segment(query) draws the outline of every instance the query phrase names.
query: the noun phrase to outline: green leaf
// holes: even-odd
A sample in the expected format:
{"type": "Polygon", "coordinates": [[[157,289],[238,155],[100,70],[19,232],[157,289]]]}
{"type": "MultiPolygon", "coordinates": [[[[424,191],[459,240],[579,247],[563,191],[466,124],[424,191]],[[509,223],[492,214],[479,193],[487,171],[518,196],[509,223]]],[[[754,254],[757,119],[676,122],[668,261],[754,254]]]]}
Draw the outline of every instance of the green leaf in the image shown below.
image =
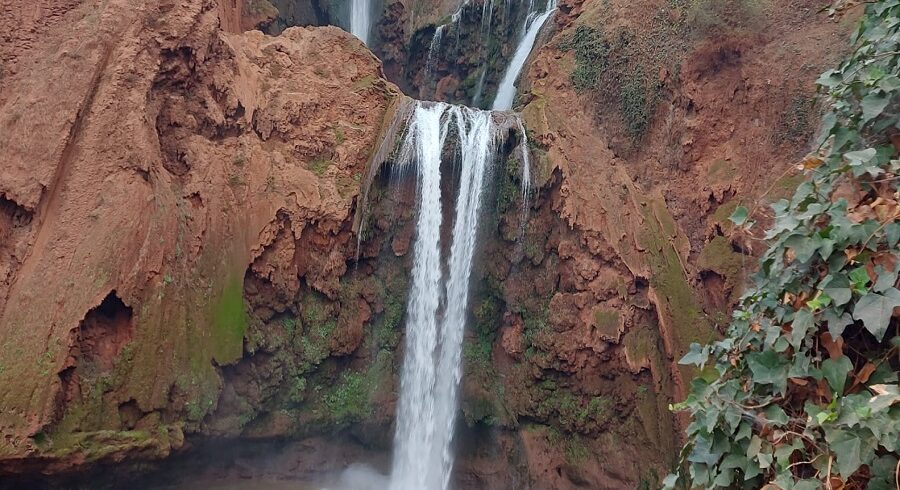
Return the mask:
{"type": "Polygon", "coordinates": [[[708,349],[704,348],[699,343],[692,343],[689,348],[689,352],[680,359],[678,363],[681,365],[692,365],[701,366],[708,360],[709,354],[708,349]]]}
{"type": "Polygon", "coordinates": [[[889,92],[896,91],[900,90],[900,78],[894,75],[889,75],[880,81],[879,85],[884,91],[889,92]]]}
{"type": "Polygon", "coordinates": [[[874,335],[878,341],[881,341],[887,331],[889,322],[895,307],[900,306],[900,291],[893,287],[886,290],[883,294],[873,293],[866,294],[859,299],[853,309],[853,315],[856,320],[862,321],[866,329],[874,335]]]}
{"type": "Polygon", "coordinates": [[[873,462],[870,466],[872,477],[868,484],[868,490],[896,490],[896,479],[897,457],[893,455],[882,455],[873,462]]]}
{"type": "Polygon", "coordinates": [[[795,349],[800,347],[800,346],[810,330],[815,326],[812,312],[806,309],[802,309],[796,312],[791,328],[792,328],[790,342],[795,349]]]}
{"type": "Polygon", "coordinates": [[[779,406],[774,404],[768,406],[764,411],[767,420],[772,423],[776,425],[783,426],[789,422],[789,418],[783,409],[779,406]]]}
{"type": "Polygon", "coordinates": [[[839,151],[850,142],[857,140],[859,136],[858,132],[852,130],[846,127],[842,126],[835,131],[834,146],[834,151],[839,151]]]}
{"type": "Polygon", "coordinates": [[[852,370],[853,366],[851,360],[846,356],[842,356],[837,359],[828,359],[822,362],[821,369],[823,375],[834,392],[838,394],[842,394],[844,390],[848,373],[852,370]]]}
{"type": "Polygon", "coordinates": [[[834,429],[826,432],[825,436],[836,459],[837,470],[843,479],[847,479],[863,464],[872,460],[874,456],[874,448],[877,443],[872,441],[873,437],[864,431],[857,431],[834,429]]]}
{"type": "Polygon", "coordinates": [[[784,243],[784,245],[794,250],[796,258],[800,263],[806,263],[815,253],[821,244],[821,238],[811,237],[798,233],[790,236],[784,243]]]}
{"type": "Polygon", "coordinates": [[[740,226],[744,224],[747,220],[749,213],[746,207],[742,206],[738,206],[728,219],[736,225],[740,226]]]}
{"type": "Polygon", "coordinates": [[[757,457],[761,450],[762,445],[762,441],[760,437],[753,435],[747,449],[747,456],[749,459],[753,459],[757,457]]]}
{"type": "Polygon", "coordinates": [[[879,90],[879,91],[871,93],[864,97],[861,104],[863,111],[863,124],[877,117],[882,113],[889,103],[890,99],[885,93],[879,90]]]}
{"type": "Polygon", "coordinates": [[[793,487],[793,490],[819,490],[821,487],[821,482],[818,480],[806,479],[797,482],[793,487]]]}
{"type": "Polygon", "coordinates": [[[867,291],[867,284],[869,283],[870,279],[866,270],[865,267],[859,267],[850,272],[849,277],[852,287],[853,291],[863,292],[867,291]]]}
{"type": "Polygon", "coordinates": [[[786,385],[788,362],[776,352],[769,350],[752,353],[746,356],[748,366],[752,373],[755,382],[765,384],[771,384],[782,387],[786,385]]]}
{"type": "Polygon", "coordinates": [[[817,84],[829,89],[833,88],[837,86],[841,83],[842,79],[836,70],[829,70],[821,74],[821,75],[816,81],[817,84]]]}
{"type": "MultiPolygon", "coordinates": [[[[849,478],[862,464],[861,455],[861,440],[854,434],[847,431],[835,430],[829,442],[831,448],[835,454],[837,463],[837,468],[840,475],[845,479],[849,478]]],[[[825,434],[827,439],[829,434],[825,434]]]]}
{"type": "Polygon", "coordinates": [[[725,468],[720,471],[714,480],[714,484],[720,487],[727,487],[733,481],[734,475],[734,469],[725,468]]]}
{"type": "Polygon", "coordinates": [[[815,414],[815,419],[819,425],[821,425],[828,421],[836,419],[836,415],[834,412],[826,411],[822,411],[815,414]]]}
{"type": "Polygon", "coordinates": [[[869,149],[855,151],[846,153],[844,156],[852,166],[863,166],[873,160],[877,154],[877,150],[873,148],[867,148],[869,149]]]}
{"type": "Polygon", "coordinates": [[[727,424],[729,431],[729,433],[733,433],[738,428],[741,421],[741,413],[739,409],[735,406],[729,404],[725,409],[724,414],[724,418],[727,424]]]}
{"type": "Polygon", "coordinates": [[[872,288],[873,291],[883,293],[890,289],[896,283],[898,273],[894,271],[887,271],[879,265],[876,269],[877,279],[872,288]]]}
{"type": "Polygon", "coordinates": [[[827,285],[823,286],[823,292],[831,298],[835,306],[842,306],[851,300],[852,294],[847,276],[841,274],[837,274],[828,280],[827,285]]]}
{"type": "Polygon", "coordinates": [[[730,469],[740,468],[742,469],[746,466],[747,458],[742,454],[728,454],[719,465],[721,468],[730,469]]]}
{"type": "Polygon", "coordinates": [[[847,313],[838,314],[834,309],[827,309],[823,315],[823,319],[827,322],[828,328],[828,332],[831,334],[832,338],[836,338],[841,335],[842,335],[846,327],[854,322],[852,317],[847,313]]]}
{"type": "Polygon", "coordinates": [[[678,481],[678,476],[675,474],[669,474],[664,478],[663,483],[663,488],[668,490],[669,489],[674,489],[678,481]]]}
{"type": "MultiPolygon", "coordinates": [[[[808,308],[813,311],[817,311],[827,306],[832,303],[832,298],[826,293],[822,292],[806,303],[808,308]]],[[[850,289],[847,289],[848,294],[850,289]]]]}
{"type": "Polygon", "coordinates": [[[888,224],[885,228],[885,233],[887,240],[887,246],[893,248],[900,240],[900,223],[895,222],[888,224]]]}
{"type": "Polygon", "coordinates": [[[721,455],[721,454],[713,449],[713,441],[708,437],[698,437],[688,457],[688,461],[696,463],[702,463],[711,466],[715,465],[718,461],[721,455]]]}
{"type": "Polygon", "coordinates": [[[894,386],[895,390],[893,393],[889,392],[872,397],[869,403],[872,411],[875,412],[879,412],[889,408],[895,404],[900,403],[900,394],[896,393],[896,386],[894,386]]]}

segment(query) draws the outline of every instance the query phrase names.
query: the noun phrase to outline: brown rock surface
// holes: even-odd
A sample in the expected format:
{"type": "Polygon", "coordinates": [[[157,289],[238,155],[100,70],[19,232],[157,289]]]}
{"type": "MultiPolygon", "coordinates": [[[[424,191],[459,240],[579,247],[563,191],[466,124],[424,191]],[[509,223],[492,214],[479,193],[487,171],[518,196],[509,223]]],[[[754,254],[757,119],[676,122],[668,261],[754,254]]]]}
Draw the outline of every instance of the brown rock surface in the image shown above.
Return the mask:
{"type": "MultiPolygon", "coordinates": [[[[242,282],[248,267],[289,293],[303,275],[311,286],[330,296],[353,251],[348,231],[362,174],[390,101],[399,94],[381,78],[380,63],[355,38],[336,28],[290,29],[276,39],[255,32],[233,36],[220,31],[217,4],[208,0],[174,1],[113,0],[108,2],[41,2],[30,6],[0,4],[4,35],[0,89],[0,365],[0,471],[25,471],[30,467],[58,470],[70,465],[131,455],[165,455],[215,407],[223,381],[218,370],[242,357],[246,322],[242,282]],[[280,234],[295,237],[283,243],[273,239],[280,234]],[[137,424],[144,432],[126,432],[137,424]]],[[[358,322],[368,319],[367,305],[359,309],[340,348],[359,341],[358,322]]]]}
{"type": "MultiPolygon", "coordinates": [[[[501,381],[502,404],[508,412],[499,418],[501,426],[518,427],[531,481],[540,488],[625,488],[658,481],[676,455],[678,429],[666,405],[682,396],[692,373],[676,364],[692,342],[709,340],[724,320],[745,273],[755,265],[754,251],[726,225],[736,204],[761,204],[791,192],[793,164],[806,150],[817,120],[813,102],[815,78],[843,55],[852,18],[836,22],[817,12],[815,2],[700,2],[701,10],[688,10],[682,21],[674,17],[673,3],[658,0],[626,1],[575,0],[564,1],[520,83],[522,110],[537,147],[535,176],[540,186],[524,237],[514,238],[517,218],[507,215],[500,227],[503,243],[490,251],[488,284],[502,281],[501,292],[506,307],[523,317],[524,357],[508,346],[519,339],[516,329],[505,326],[496,337],[491,359],[501,381]],[[576,53],[564,48],[579,26],[601,31],[607,49],[623,49],[642,65],[594,91],[577,91],[572,80],[576,53]],[[634,77],[659,90],[643,94],[658,98],[640,135],[629,134],[627,107],[634,77]],[[585,457],[573,465],[565,444],[540,431],[521,430],[521,422],[542,424],[562,433],[563,440],[582,434],[600,442],[569,448],[585,457]],[[509,250],[521,245],[527,263],[509,250]],[[633,461],[642,461],[640,471],[632,472],[633,461]]],[[[466,382],[491,385],[468,372],[466,382]]]]}
{"type": "MultiPolygon", "coordinates": [[[[576,277],[585,277],[583,264],[597,259],[591,248],[610,246],[626,268],[625,285],[637,277],[649,281],[649,295],[657,310],[659,325],[670,363],[681,357],[690,342],[709,337],[712,317],[724,307],[717,294],[706,295],[697,261],[711,230],[719,230],[737,202],[751,202],[770,190],[789,192],[790,180],[786,179],[797,156],[802,155],[815,124],[815,114],[808,114],[803,127],[786,127],[798,101],[812,100],[815,77],[843,54],[849,18],[839,24],[818,13],[811,2],[770,3],[755,10],[741,2],[721,2],[703,19],[690,17],[689,37],[669,40],[682,72],[673,79],[665,69],[645,68],[644,72],[659,73],[661,101],[651,115],[648,131],[637,140],[628,136],[619,113],[625,89],[598,96],[576,91],[570,75],[576,64],[573,52],[559,49],[580,25],[599,29],[609,37],[623,35],[636,39],[635,44],[653,46],[658,20],[674,10],[663,1],[613,2],[607,7],[591,0],[562,2],[552,33],[529,66],[524,112],[529,126],[546,150],[547,165],[561,171],[560,200],[555,205],[569,225],[580,232],[582,244],[558,250],[561,256],[589,253],[575,263],[576,277]]],[[[726,267],[734,276],[753,266],[753,258],[720,260],[737,260],[737,267],[726,267]]],[[[677,394],[683,391],[684,380],[673,365],[677,394]]],[[[591,289],[575,279],[575,290],[591,289]]],[[[645,56],[655,61],[653,50],[645,56]]]]}

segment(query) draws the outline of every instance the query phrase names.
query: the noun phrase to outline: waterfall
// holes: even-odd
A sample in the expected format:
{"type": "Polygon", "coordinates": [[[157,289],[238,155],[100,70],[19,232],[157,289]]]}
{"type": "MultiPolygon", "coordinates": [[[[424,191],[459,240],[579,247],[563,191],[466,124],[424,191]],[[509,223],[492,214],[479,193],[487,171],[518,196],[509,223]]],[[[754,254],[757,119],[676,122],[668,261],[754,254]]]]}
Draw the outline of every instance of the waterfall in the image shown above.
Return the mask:
{"type": "Polygon", "coordinates": [[[523,201],[523,218],[527,218],[528,200],[528,196],[530,191],[531,179],[531,169],[529,143],[527,133],[521,118],[517,116],[516,121],[519,132],[522,138],[521,149],[522,156],[521,157],[522,168],[521,183],[521,197],[523,201]]]}
{"type": "Polygon", "coordinates": [[[370,0],[350,0],[350,32],[366,44],[369,44],[369,34],[371,22],[370,13],[370,0]]]}
{"type": "Polygon", "coordinates": [[[425,85],[429,84],[432,80],[436,62],[435,54],[440,48],[443,36],[445,25],[439,25],[436,29],[431,41],[426,59],[425,70],[425,85]]]}
{"type": "Polygon", "coordinates": [[[516,91],[515,83],[536,42],[537,36],[542,26],[555,10],[557,0],[548,0],[545,10],[541,12],[534,11],[533,2],[530,6],[523,31],[523,35],[518,45],[514,55],[498,87],[497,94],[492,107],[493,110],[511,110],[516,91]]]}
{"type": "Polygon", "coordinates": [[[475,92],[472,101],[472,105],[478,107],[480,104],[483,91],[485,79],[487,72],[487,66],[483,65],[481,74],[477,83],[475,92]]]}
{"type": "Polygon", "coordinates": [[[405,355],[401,376],[401,390],[396,426],[394,456],[390,489],[395,490],[435,490],[448,488],[454,460],[451,444],[456,422],[458,388],[462,373],[461,355],[468,305],[468,292],[487,166],[494,158],[500,131],[490,112],[439,103],[418,102],[410,121],[398,160],[400,166],[416,165],[419,202],[414,250],[411,287],[407,311],[405,355]],[[460,172],[447,270],[445,275],[442,266],[440,235],[442,221],[441,188],[441,172],[445,141],[451,132],[457,140],[458,165],[451,166],[460,172]]]}

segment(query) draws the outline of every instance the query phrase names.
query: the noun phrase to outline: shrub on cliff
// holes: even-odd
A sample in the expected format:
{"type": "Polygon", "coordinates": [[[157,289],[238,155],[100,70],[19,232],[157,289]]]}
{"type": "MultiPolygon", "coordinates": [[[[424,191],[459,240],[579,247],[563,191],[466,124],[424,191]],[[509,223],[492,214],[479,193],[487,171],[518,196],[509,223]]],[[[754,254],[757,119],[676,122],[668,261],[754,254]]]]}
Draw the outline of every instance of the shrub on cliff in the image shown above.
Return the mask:
{"type": "MultiPolygon", "coordinates": [[[[769,244],[749,292],[744,295],[723,340],[703,347],[695,344],[681,362],[701,368],[686,400],[675,407],[691,416],[680,472],[665,479],[668,489],[680,484],[706,488],[900,488],[898,454],[900,447],[900,393],[898,383],[900,336],[895,308],[900,307],[898,284],[900,227],[900,158],[900,76],[900,0],[869,1],[853,40],[855,51],[839,68],[825,73],[817,80],[831,107],[823,120],[819,150],[801,162],[809,177],[790,199],[773,204],[774,224],[764,235],[769,244]]],[[[731,220],[751,234],[751,212],[739,207],[731,220]]]]}

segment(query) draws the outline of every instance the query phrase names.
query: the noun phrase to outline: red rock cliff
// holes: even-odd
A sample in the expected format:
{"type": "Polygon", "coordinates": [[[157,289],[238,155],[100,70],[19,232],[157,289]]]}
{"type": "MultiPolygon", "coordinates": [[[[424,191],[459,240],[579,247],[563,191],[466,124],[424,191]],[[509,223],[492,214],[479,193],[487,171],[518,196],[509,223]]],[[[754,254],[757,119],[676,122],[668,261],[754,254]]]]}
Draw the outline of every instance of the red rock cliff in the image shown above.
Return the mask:
{"type": "Polygon", "coordinates": [[[0,12],[4,33],[16,42],[3,44],[0,105],[0,359],[0,469],[25,472],[31,463],[45,469],[124,455],[162,455],[181,444],[183,431],[191,431],[215,407],[223,381],[218,370],[242,357],[247,321],[243,299],[244,273],[277,234],[324,237],[328,245],[267,260],[292,266],[323,290],[346,270],[345,259],[352,255],[349,227],[362,174],[390,102],[400,94],[381,78],[380,63],[355,38],[336,28],[291,29],[276,39],[254,32],[227,35],[220,27],[218,6],[210,0],[173,1],[113,0],[108,2],[46,1],[30,6],[4,5],[0,12]]]}

